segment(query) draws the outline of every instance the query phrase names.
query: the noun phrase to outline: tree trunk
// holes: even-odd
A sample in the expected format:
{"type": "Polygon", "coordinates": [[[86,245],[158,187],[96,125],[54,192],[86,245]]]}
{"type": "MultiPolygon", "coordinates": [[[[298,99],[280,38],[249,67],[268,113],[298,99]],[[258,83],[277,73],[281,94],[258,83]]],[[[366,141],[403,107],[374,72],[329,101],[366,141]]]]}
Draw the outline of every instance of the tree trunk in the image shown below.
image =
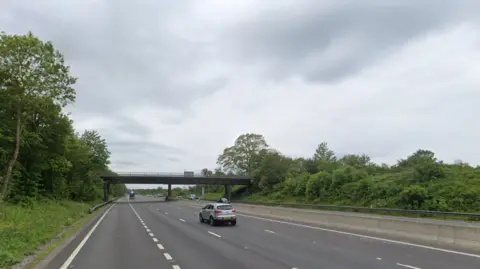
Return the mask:
{"type": "Polygon", "coordinates": [[[17,110],[17,116],[16,137],[16,141],[14,153],[7,169],[2,188],[2,191],[0,195],[0,201],[3,201],[7,195],[9,181],[10,181],[12,175],[13,169],[18,157],[20,149],[20,141],[22,128],[21,127],[21,110],[20,105],[17,110]]]}

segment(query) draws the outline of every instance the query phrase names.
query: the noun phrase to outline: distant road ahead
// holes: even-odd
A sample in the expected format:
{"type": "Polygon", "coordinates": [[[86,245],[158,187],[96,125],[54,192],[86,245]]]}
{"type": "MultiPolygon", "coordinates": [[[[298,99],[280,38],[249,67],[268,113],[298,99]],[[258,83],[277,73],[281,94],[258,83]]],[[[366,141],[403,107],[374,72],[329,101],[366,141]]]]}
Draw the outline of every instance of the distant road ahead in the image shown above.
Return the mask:
{"type": "Polygon", "coordinates": [[[201,224],[198,219],[198,209],[172,202],[148,203],[159,199],[139,196],[131,204],[124,198],[110,209],[89,238],[78,252],[73,252],[80,240],[68,247],[49,264],[48,268],[61,268],[88,269],[92,268],[113,269],[160,269],[164,268],[185,269],[256,269],[293,269],[391,269],[395,268],[424,269],[480,269],[480,256],[475,257],[412,246],[401,245],[354,236],[350,236],[286,224],[255,217],[240,216],[236,227],[228,226],[212,227],[206,224],[201,224]],[[70,262],[64,263],[70,257],[70,262]]]}

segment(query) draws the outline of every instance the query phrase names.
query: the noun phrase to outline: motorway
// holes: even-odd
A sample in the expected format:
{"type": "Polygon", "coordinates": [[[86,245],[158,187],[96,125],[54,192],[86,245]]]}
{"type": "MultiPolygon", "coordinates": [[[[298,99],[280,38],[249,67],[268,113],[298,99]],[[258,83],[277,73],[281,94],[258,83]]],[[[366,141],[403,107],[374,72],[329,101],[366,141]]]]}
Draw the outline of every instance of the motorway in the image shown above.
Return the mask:
{"type": "Polygon", "coordinates": [[[387,240],[375,240],[359,235],[348,235],[320,230],[304,225],[297,225],[250,216],[239,213],[237,226],[219,226],[213,227],[199,222],[198,215],[199,209],[177,202],[158,202],[158,199],[139,196],[134,201],[128,202],[128,198],[123,198],[106,211],[100,220],[92,226],[89,233],[74,241],[57,255],[45,268],[64,269],[70,268],[81,269],[99,268],[106,269],[154,269],[170,268],[177,269],[248,269],[252,268],[285,269],[406,269],[476,269],[480,268],[480,255],[416,246],[392,243],[387,240]]]}

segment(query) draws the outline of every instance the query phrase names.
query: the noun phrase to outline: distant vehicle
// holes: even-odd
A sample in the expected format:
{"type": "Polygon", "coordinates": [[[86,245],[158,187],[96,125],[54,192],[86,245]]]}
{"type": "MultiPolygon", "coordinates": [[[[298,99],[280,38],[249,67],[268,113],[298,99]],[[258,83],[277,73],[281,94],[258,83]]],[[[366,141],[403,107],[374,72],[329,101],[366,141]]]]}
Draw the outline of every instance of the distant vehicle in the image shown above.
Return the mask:
{"type": "Polygon", "coordinates": [[[237,222],[237,217],[235,214],[236,211],[231,204],[219,203],[211,203],[205,205],[201,210],[199,214],[199,219],[201,223],[208,222],[212,226],[222,223],[223,224],[229,223],[233,226],[235,226],[237,222]]]}
{"type": "Polygon", "coordinates": [[[197,200],[198,198],[195,194],[191,194],[189,198],[191,200],[197,200]]]}
{"type": "Polygon", "coordinates": [[[134,200],[135,198],[135,192],[133,191],[132,190],[129,194],[129,199],[134,200]]]}
{"type": "Polygon", "coordinates": [[[224,198],[221,198],[216,202],[219,203],[230,204],[230,200],[229,202],[228,199],[224,198]]]}

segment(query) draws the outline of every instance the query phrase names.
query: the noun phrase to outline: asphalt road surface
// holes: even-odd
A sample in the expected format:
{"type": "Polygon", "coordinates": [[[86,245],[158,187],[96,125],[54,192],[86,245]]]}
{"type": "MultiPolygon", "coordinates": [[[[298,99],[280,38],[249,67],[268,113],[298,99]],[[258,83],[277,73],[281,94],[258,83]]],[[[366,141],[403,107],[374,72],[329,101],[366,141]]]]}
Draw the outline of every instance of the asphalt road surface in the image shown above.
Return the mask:
{"type": "Polygon", "coordinates": [[[398,244],[387,241],[369,239],[360,235],[347,235],[324,231],[307,226],[301,226],[244,215],[239,215],[237,226],[219,226],[213,227],[199,222],[198,214],[199,208],[195,208],[175,202],[158,202],[159,198],[138,197],[130,203],[126,197],[108,210],[103,217],[82,242],[75,241],[61,252],[46,268],[65,269],[69,268],[80,269],[100,268],[105,269],[160,269],[164,268],[183,269],[267,269],[394,269],[454,269],[480,269],[480,257],[473,254],[416,246],[398,244]]]}

